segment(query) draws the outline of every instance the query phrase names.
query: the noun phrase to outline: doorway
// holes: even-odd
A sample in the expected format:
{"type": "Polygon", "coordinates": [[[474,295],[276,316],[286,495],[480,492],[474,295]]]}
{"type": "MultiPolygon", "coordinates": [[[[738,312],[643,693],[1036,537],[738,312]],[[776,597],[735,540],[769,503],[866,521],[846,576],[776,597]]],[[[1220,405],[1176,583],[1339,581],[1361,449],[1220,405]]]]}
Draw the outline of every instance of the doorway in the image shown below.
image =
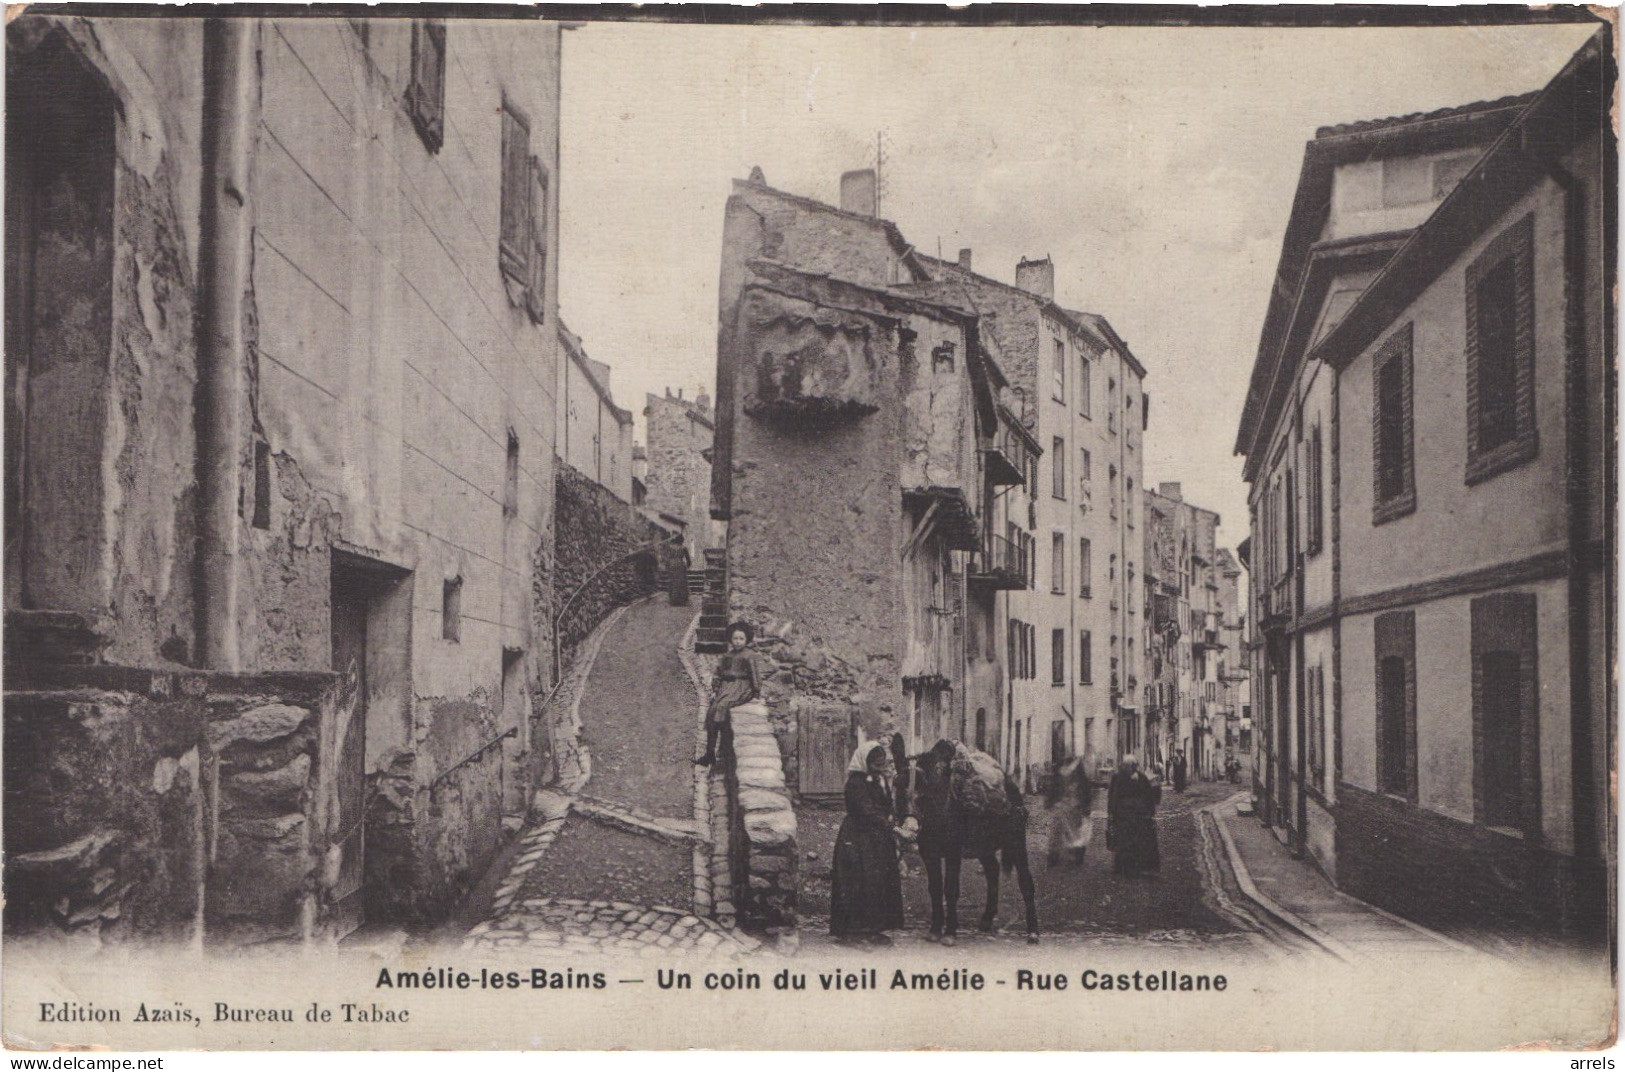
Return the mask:
{"type": "Polygon", "coordinates": [[[341,853],[332,894],[334,936],[342,937],[368,921],[368,874],[381,871],[368,863],[368,823],[380,757],[406,743],[410,671],[408,639],[411,595],[410,573],[373,559],[335,550],[332,557],[330,588],[331,667],[339,676],[334,722],[324,742],[337,758],[332,770],[331,843],[341,853]]]}

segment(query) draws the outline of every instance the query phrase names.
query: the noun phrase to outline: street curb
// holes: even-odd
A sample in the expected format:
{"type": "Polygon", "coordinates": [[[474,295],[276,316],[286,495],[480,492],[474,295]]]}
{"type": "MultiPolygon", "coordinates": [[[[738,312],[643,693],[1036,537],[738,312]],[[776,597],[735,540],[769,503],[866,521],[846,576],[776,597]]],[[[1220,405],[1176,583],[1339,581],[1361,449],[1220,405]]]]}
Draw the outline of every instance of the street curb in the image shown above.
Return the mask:
{"type": "Polygon", "coordinates": [[[1351,963],[1357,958],[1352,949],[1317,927],[1288,910],[1258,889],[1231,836],[1221,809],[1241,799],[1244,794],[1237,795],[1203,809],[1213,819],[1239,887],[1246,896],[1266,912],[1339,959],[1351,963]]]}

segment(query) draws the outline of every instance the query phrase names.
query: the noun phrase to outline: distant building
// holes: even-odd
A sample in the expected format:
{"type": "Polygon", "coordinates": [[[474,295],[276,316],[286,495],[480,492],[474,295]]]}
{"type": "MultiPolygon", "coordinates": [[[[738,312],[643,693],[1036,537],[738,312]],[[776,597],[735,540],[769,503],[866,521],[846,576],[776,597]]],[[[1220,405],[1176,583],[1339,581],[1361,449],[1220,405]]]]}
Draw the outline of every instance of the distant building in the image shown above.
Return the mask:
{"type": "Polygon", "coordinates": [[[609,384],[611,367],[588,356],[580,338],[560,322],[558,328],[561,345],[565,357],[558,400],[560,413],[559,460],[610,491],[626,504],[633,504],[633,414],[615,404],[609,384]]]}
{"type": "Polygon", "coordinates": [[[693,568],[701,568],[706,548],[722,548],[725,539],[723,525],[710,517],[711,473],[710,459],[716,423],[709,396],[702,393],[690,401],[668,390],[664,396],[647,394],[644,414],[646,419],[647,487],[646,506],[685,522],[685,545],[693,568]]]}
{"type": "Polygon", "coordinates": [[[1215,546],[1219,514],[1184,501],[1180,483],[1163,483],[1145,495],[1147,685],[1144,700],[1156,743],[1150,750],[1152,761],[1165,764],[1182,751],[1192,776],[1219,777],[1237,746],[1242,714],[1236,684],[1247,676],[1236,643],[1242,611],[1239,594],[1240,569],[1229,550],[1215,546]]]}
{"type": "Polygon", "coordinates": [[[1103,316],[1064,308],[1055,301],[1055,266],[1049,258],[1018,263],[1013,287],[974,272],[971,250],[962,250],[956,263],[919,256],[932,281],[901,287],[978,315],[1008,378],[1005,409],[1016,418],[1029,466],[1024,489],[1001,493],[994,536],[1026,549],[1028,588],[1010,593],[1003,624],[1010,675],[1000,753],[1008,768],[1034,777],[1058,757],[1082,755],[1094,766],[1110,766],[1126,756],[1145,756],[1146,724],[1140,702],[1143,668],[1140,509],[1144,432],[1149,421],[1144,368],[1103,316]]]}
{"type": "Polygon", "coordinates": [[[1264,814],[1350,891],[1391,909],[1443,924],[1602,933],[1615,843],[1609,788],[1614,703],[1613,572],[1612,190],[1617,166],[1608,109],[1613,97],[1609,37],[1600,32],[1541,93],[1419,115],[1321,129],[1309,144],[1237,443],[1252,490],[1252,591],[1264,814]]]}

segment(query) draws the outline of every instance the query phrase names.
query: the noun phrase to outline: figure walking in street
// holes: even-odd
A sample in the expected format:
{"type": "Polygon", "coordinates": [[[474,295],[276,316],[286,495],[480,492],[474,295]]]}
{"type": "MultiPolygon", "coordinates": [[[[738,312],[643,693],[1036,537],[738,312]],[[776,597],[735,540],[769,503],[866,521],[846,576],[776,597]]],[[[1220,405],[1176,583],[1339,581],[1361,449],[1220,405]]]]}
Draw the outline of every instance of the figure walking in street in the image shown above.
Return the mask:
{"type": "Polygon", "coordinates": [[[1069,758],[1058,757],[1047,788],[1046,807],[1050,812],[1047,863],[1052,869],[1061,863],[1063,853],[1070,854],[1071,863],[1082,865],[1093,833],[1092,809],[1095,791],[1085,763],[1081,757],[1074,756],[1069,758]]]}
{"type": "Polygon", "coordinates": [[[1160,856],[1154,814],[1161,798],[1161,789],[1140,770],[1136,759],[1127,758],[1110,783],[1108,796],[1107,844],[1114,854],[1113,872],[1120,875],[1155,874],[1160,868],[1160,856]]]}
{"type": "Polygon", "coordinates": [[[886,748],[881,743],[861,743],[849,766],[845,792],[846,815],[838,832],[834,850],[831,897],[830,934],[836,938],[889,944],[890,938],[882,932],[903,927],[903,909],[898,840],[906,835],[896,824],[892,785],[895,774],[886,748]]]}
{"type": "Polygon", "coordinates": [[[715,670],[712,698],[706,714],[706,747],[703,755],[695,761],[700,766],[712,766],[720,755],[728,759],[733,758],[732,709],[756,699],[759,694],[757,670],[753,656],[748,649],[753,639],[753,630],[747,622],[739,621],[729,626],[730,650],[721,657],[715,670]]]}
{"type": "Polygon", "coordinates": [[[1176,753],[1172,766],[1173,787],[1176,792],[1183,793],[1186,789],[1188,778],[1188,764],[1183,750],[1176,753]]]}

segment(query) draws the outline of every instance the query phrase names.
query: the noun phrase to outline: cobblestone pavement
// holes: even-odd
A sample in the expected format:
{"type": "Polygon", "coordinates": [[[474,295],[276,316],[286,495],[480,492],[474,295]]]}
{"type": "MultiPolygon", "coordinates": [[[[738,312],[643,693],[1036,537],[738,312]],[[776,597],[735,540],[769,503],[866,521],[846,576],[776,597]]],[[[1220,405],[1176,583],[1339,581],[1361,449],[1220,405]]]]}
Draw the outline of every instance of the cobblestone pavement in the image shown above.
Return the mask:
{"type": "MultiPolygon", "coordinates": [[[[1243,951],[1259,947],[1257,930],[1223,906],[1196,812],[1236,792],[1228,783],[1195,782],[1181,795],[1166,788],[1157,819],[1162,867],[1157,879],[1114,876],[1111,854],[1105,847],[1105,793],[1097,794],[1094,837],[1081,866],[1066,860],[1054,868],[1047,866],[1046,851],[1050,817],[1040,794],[1029,795],[1028,851],[1035,882],[1035,900],[1043,943],[1128,948],[1149,942],[1169,948],[1243,951]]],[[[839,809],[804,808],[798,811],[803,857],[801,897],[804,942],[826,942],[830,867],[834,837],[843,816],[839,809]]],[[[1024,907],[1014,873],[1000,875],[998,920],[993,934],[978,933],[977,924],[986,898],[986,883],[978,862],[967,861],[962,872],[959,908],[961,945],[1024,943],[1024,907]]],[[[912,851],[904,856],[905,931],[893,933],[894,943],[905,946],[924,942],[931,909],[922,862],[912,851]]]]}
{"type": "Polygon", "coordinates": [[[531,824],[494,896],[490,917],[474,925],[464,940],[464,948],[547,951],[654,957],[673,952],[734,958],[757,950],[760,943],[734,929],[727,889],[715,889],[714,850],[710,829],[711,779],[691,765],[703,687],[694,658],[677,650],[693,636],[694,613],[656,598],[619,610],[591,637],[546,714],[554,729],[562,776],[555,790],[538,793],[531,824]]]}

